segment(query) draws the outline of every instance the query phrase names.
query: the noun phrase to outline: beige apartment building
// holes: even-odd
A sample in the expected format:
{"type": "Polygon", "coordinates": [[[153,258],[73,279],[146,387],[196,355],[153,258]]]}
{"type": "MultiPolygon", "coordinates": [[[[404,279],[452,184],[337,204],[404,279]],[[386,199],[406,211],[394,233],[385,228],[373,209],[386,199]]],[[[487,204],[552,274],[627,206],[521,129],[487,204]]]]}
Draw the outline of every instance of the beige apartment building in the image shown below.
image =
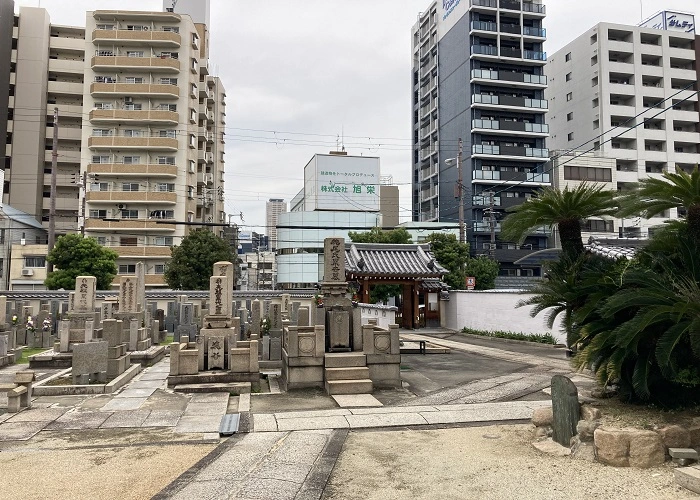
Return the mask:
{"type": "MultiPolygon", "coordinates": [[[[137,261],[146,263],[146,284],[150,287],[164,286],[163,273],[173,245],[177,245],[195,226],[227,222],[223,207],[224,165],[225,90],[219,78],[210,74],[208,58],[208,1],[184,3],[191,12],[87,11],[85,28],[52,26],[45,9],[21,7],[14,20],[10,91],[7,156],[12,159],[6,165],[3,202],[31,214],[48,226],[54,107],[58,107],[57,233],[83,232],[119,253],[118,276],[135,273],[137,261]]],[[[210,227],[218,234],[222,228],[210,227]]]]}

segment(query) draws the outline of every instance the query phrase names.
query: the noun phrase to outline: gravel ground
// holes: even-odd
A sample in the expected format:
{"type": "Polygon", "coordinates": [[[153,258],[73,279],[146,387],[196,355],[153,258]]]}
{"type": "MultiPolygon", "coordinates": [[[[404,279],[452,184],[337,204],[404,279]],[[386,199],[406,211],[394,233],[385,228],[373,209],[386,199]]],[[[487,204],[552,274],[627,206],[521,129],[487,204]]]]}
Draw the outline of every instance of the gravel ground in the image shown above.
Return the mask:
{"type": "Polygon", "coordinates": [[[378,432],[350,432],[324,494],[325,499],[445,499],[477,498],[481,500],[510,498],[559,500],[588,498],[603,499],[695,499],[699,497],[675,485],[672,469],[667,466],[650,469],[617,468],[568,458],[554,458],[532,448],[532,425],[517,425],[433,430],[378,432]]]}
{"type": "Polygon", "coordinates": [[[53,499],[130,500],[150,498],[212,450],[215,445],[173,445],[165,443],[157,446],[134,446],[107,448],[88,448],[55,450],[23,448],[4,450],[0,453],[0,469],[3,473],[3,482],[0,497],[14,500],[27,499],[53,499]]]}

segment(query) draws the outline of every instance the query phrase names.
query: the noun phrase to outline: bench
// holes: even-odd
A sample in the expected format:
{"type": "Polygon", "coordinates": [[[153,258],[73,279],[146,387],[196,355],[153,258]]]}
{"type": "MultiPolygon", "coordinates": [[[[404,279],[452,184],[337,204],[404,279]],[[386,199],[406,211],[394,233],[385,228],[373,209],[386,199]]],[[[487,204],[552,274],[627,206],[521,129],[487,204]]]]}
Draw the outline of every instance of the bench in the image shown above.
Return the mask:
{"type": "Polygon", "coordinates": [[[21,407],[31,408],[31,399],[32,385],[35,380],[35,371],[27,370],[15,372],[14,384],[0,384],[0,392],[6,392],[8,396],[8,413],[14,413],[19,412],[21,407]]]}

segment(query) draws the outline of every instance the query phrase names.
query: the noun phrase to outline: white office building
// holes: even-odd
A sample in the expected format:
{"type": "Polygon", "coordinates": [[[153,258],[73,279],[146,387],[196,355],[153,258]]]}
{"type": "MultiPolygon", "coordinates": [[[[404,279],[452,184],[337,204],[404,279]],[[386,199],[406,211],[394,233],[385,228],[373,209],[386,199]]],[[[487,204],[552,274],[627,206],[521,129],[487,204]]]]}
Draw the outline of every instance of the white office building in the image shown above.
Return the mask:
{"type": "MultiPolygon", "coordinates": [[[[582,34],[548,58],[545,71],[549,84],[545,94],[549,102],[550,137],[547,142],[552,150],[594,150],[593,158],[610,158],[616,172],[605,172],[607,164],[590,158],[579,164],[560,162],[553,177],[560,187],[584,180],[612,183],[619,192],[630,189],[641,179],[679,168],[690,172],[700,160],[700,136],[697,88],[698,70],[696,61],[698,44],[692,14],[662,11],[638,26],[600,23],[582,34]]],[[[625,236],[646,237],[650,226],[660,225],[666,219],[679,217],[674,208],[655,219],[616,221],[613,228],[607,227],[608,232],[616,232],[623,226],[625,236]]]]}

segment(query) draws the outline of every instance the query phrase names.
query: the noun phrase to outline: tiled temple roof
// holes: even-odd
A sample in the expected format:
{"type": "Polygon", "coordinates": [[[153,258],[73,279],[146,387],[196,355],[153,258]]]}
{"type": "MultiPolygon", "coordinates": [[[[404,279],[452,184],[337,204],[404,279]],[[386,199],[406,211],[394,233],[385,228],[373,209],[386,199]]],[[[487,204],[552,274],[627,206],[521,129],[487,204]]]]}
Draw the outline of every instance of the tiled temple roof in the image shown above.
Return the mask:
{"type": "Polygon", "coordinates": [[[449,271],[440,266],[430,251],[430,245],[406,244],[379,244],[347,243],[345,255],[346,267],[346,273],[361,276],[397,278],[414,278],[418,279],[431,278],[440,278],[449,271]]]}

